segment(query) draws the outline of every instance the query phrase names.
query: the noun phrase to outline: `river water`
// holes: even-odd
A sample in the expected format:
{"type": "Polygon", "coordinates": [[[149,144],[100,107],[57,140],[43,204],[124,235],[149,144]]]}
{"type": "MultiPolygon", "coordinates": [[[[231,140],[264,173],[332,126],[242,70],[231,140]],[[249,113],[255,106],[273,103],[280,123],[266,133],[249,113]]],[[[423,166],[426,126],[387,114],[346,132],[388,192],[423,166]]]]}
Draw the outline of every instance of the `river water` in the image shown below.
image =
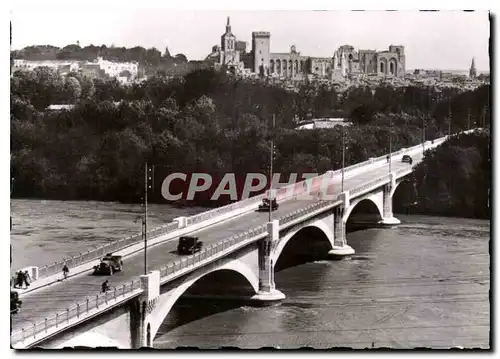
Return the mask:
{"type": "MultiPolygon", "coordinates": [[[[357,252],[351,259],[339,261],[318,261],[284,269],[275,274],[276,287],[287,296],[281,304],[260,308],[246,306],[230,307],[208,302],[187,303],[181,300],[169,316],[182,323],[155,337],[154,346],[158,348],[172,348],[183,346],[210,348],[229,346],[244,348],[276,347],[283,348],[311,347],[316,348],[346,347],[361,348],[370,347],[413,348],[417,347],[444,348],[455,346],[489,348],[490,305],[489,301],[490,279],[489,258],[490,221],[468,219],[397,215],[403,223],[395,228],[363,230],[347,233],[347,241],[357,252]]],[[[15,200],[11,204],[14,226],[11,237],[14,269],[31,264],[41,265],[84,250],[90,245],[98,244],[140,231],[140,223],[132,222],[140,213],[140,206],[112,203],[15,200]]],[[[177,216],[199,212],[199,208],[179,209],[168,206],[150,206],[150,227],[159,225],[177,216]]]]}

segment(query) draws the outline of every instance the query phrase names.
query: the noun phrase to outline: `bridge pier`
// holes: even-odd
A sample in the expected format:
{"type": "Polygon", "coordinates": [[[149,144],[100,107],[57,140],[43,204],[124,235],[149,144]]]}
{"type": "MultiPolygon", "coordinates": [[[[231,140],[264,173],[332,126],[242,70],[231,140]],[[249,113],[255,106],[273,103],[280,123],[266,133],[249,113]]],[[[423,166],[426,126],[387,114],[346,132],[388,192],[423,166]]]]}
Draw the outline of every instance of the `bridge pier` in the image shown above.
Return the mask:
{"type": "Polygon", "coordinates": [[[268,222],[267,225],[269,235],[260,241],[259,248],[259,290],[257,294],[251,297],[251,302],[270,303],[285,299],[285,295],[280,291],[275,288],[274,273],[274,264],[271,258],[271,249],[274,243],[277,243],[279,239],[279,220],[273,220],[272,222],[268,222]]]}
{"type": "Polygon", "coordinates": [[[149,274],[140,276],[141,286],[144,292],[135,302],[132,308],[131,319],[130,324],[131,328],[132,348],[136,349],[144,347],[153,347],[153,337],[151,333],[151,315],[158,301],[160,293],[160,271],[151,271],[149,274]]]}
{"type": "Polygon", "coordinates": [[[391,226],[396,225],[401,223],[399,219],[395,218],[392,211],[392,201],[396,186],[395,177],[393,173],[391,173],[391,183],[383,187],[383,215],[382,220],[379,221],[379,224],[385,226],[391,226]]]}
{"type": "MultiPolygon", "coordinates": [[[[334,219],[334,245],[332,249],[327,253],[330,257],[338,259],[351,255],[355,253],[354,249],[347,244],[345,232],[346,232],[346,224],[344,220],[345,206],[340,206],[335,208],[334,219]]],[[[345,200],[346,197],[344,196],[344,202],[349,202],[345,200]]]]}

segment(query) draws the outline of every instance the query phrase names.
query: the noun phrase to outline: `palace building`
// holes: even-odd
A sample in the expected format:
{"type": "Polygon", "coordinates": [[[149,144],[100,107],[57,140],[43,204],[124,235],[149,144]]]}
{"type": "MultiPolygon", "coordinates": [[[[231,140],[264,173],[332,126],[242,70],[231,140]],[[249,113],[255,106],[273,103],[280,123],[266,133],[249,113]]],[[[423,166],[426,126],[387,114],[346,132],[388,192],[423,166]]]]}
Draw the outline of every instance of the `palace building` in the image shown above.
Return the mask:
{"type": "Polygon", "coordinates": [[[289,53],[271,53],[271,33],[264,31],[252,32],[252,52],[246,53],[246,42],[237,41],[236,37],[231,31],[230,20],[228,16],[225,33],[221,37],[221,46],[215,45],[205,61],[210,61],[221,66],[225,66],[234,73],[249,72],[265,77],[300,79],[309,76],[326,79],[337,79],[344,78],[350,75],[363,74],[378,76],[403,77],[405,73],[405,59],[404,46],[390,45],[388,50],[383,51],[369,50],[355,50],[353,46],[347,45],[340,46],[334,53],[332,57],[315,57],[301,54],[293,44],[289,53]]]}

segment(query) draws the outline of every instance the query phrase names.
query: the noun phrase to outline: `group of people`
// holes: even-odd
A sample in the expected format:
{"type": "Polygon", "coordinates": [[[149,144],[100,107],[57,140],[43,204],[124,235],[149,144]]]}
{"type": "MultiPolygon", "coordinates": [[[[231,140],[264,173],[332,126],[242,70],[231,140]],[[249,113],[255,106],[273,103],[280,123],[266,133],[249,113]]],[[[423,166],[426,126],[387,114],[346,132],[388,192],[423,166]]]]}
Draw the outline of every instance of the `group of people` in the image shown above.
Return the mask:
{"type": "Polygon", "coordinates": [[[28,271],[27,270],[23,271],[21,270],[17,272],[13,278],[13,282],[15,282],[13,284],[11,279],[11,287],[23,289],[23,287],[27,289],[30,285],[31,278],[28,271]]]}

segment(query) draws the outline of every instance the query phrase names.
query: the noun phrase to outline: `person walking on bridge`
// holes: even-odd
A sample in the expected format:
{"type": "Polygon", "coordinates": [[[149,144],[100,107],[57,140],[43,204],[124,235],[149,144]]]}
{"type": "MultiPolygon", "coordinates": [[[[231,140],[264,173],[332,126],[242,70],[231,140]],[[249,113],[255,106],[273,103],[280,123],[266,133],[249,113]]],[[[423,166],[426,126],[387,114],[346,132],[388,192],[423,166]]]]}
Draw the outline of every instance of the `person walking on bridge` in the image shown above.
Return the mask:
{"type": "Polygon", "coordinates": [[[22,271],[18,271],[16,274],[15,283],[14,288],[22,288],[22,286],[24,282],[24,273],[22,271]]]}
{"type": "Polygon", "coordinates": [[[108,280],[106,280],[106,281],[102,283],[102,293],[106,293],[109,288],[108,284],[108,280]]]}
{"type": "Polygon", "coordinates": [[[26,269],[23,274],[23,277],[24,283],[26,286],[26,288],[30,286],[30,283],[29,283],[31,280],[29,273],[26,269]]]}
{"type": "Polygon", "coordinates": [[[66,264],[65,264],[63,268],[62,269],[63,274],[64,278],[62,279],[67,279],[69,273],[69,269],[66,264]]]}

